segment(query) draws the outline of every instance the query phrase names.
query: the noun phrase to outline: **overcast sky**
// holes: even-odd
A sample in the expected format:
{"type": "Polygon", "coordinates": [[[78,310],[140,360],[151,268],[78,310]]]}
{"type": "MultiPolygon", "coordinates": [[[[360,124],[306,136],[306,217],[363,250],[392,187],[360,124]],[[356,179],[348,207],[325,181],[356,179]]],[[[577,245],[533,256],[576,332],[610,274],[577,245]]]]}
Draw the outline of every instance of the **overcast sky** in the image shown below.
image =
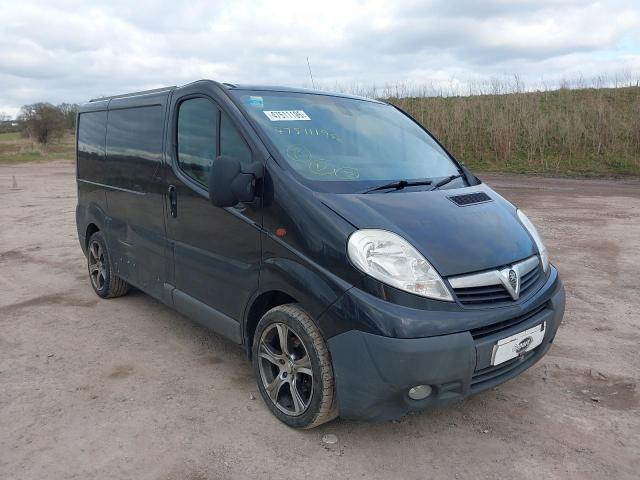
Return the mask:
{"type": "Polygon", "coordinates": [[[640,0],[587,1],[581,0],[405,1],[300,0],[155,2],[150,0],[66,1],[0,0],[0,111],[15,115],[21,105],[40,101],[81,103],[92,97],[183,83],[207,77],[226,82],[311,86],[305,58],[309,57],[316,83],[326,88],[392,84],[398,83],[463,88],[470,83],[518,75],[525,85],[554,84],[562,79],[591,78],[602,74],[640,79],[640,0]]]}

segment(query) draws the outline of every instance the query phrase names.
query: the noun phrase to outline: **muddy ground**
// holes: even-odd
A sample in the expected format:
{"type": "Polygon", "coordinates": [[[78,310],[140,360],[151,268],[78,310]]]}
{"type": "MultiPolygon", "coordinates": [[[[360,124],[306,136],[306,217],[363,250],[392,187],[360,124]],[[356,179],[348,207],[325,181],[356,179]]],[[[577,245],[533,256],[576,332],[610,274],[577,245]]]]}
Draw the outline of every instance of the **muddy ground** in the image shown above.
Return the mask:
{"type": "Polygon", "coordinates": [[[338,420],[312,431],[294,431],[280,424],[262,403],[242,349],[214,335],[139,292],[115,300],[99,300],[89,285],[85,264],[75,233],[74,210],[76,204],[73,163],[53,162],[0,167],[0,479],[92,479],[325,478],[513,478],[636,479],[640,470],[640,182],[485,176],[502,194],[526,210],[542,232],[568,289],[567,314],[549,355],[519,378],[449,408],[409,415],[398,422],[374,424],[338,420]],[[324,433],[337,434],[339,447],[327,451],[320,440],[324,433]]]}

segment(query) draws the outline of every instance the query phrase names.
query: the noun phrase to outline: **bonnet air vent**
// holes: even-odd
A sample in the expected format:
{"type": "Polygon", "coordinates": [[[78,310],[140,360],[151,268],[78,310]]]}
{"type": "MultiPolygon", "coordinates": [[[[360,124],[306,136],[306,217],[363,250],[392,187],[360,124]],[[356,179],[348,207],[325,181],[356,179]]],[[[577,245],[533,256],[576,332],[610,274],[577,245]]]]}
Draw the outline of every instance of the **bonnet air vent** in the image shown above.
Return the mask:
{"type": "Polygon", "coordinates": [[[476,193],[462,194],[464,195],[449,196],[448,198],[458,206],[466,206],[481,203],[487,202],[492,200],[488,195],[483,192],[474,192],[476,193]]]}

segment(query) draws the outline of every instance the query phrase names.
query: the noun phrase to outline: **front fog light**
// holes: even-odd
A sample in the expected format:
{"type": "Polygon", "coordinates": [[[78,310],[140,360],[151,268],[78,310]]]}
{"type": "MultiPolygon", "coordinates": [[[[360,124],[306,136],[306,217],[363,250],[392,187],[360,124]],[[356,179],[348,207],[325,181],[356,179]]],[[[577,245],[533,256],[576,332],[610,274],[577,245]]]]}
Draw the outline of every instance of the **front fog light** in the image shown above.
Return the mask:
{"type": "Polygon", "coordinates": [[[408,396],[413,400],[421,400],[427,398],[431,394],[432,390],[431,386],[427,385],[419,385],[411,388],[408,392],[408,396]]]}

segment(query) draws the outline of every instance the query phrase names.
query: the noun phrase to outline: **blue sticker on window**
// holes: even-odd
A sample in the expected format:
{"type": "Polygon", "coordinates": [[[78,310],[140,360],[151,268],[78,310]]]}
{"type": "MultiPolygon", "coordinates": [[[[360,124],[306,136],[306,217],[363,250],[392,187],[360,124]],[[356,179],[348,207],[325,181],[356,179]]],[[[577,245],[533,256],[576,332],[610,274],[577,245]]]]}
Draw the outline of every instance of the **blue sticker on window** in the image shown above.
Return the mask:
{"type": "Polygon", "coordinates": [[[254,106],[252,107],[263,108],[264,106],[263,97],[259,96],[250,96],[249,99],[249,105],[254,106]]]}

